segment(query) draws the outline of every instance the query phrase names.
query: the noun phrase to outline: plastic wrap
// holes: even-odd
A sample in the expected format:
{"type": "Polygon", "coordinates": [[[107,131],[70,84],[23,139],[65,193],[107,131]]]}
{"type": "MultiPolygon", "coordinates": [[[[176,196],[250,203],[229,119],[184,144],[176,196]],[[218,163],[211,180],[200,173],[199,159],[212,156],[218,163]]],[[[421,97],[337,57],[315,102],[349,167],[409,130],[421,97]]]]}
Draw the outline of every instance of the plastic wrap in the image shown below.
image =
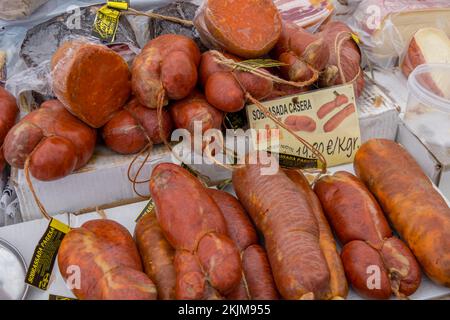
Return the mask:
{"type": "Polygon", "coordinates": [[[404,52],[415,32],[424,27],[435,27],[443,30],[450,35],[450,1],[446,0],[429,0],[425,1],[417,0],[364,0],[360,4],[349,22],[354,31],[358,33],[362,40],[362,46],[371,61],[376,65],[383,68],[389,68],[397,65],[399,60],[404,52]]]}
{"type": "Polygon", "coordinates": [[[282,26],[281,17],[277,9],[271,0],[249,0],[245,1],[237,0],[206,0],[200,7],[197,12],[194,21],[195,26],[199,33],[202,41],[207,48],[211,48],[220,49],[244,58],[257,58],[266,54],[271,50],[276,43],[281,33],[282,26]]]}
{"type": "Polygon", "coordinates": [[[425,64],[416,68],[411,74],[408,80],[408,89],[409,93],[407,107],[404,120],[411,131],[440,159],[445,159],[449,157],[450,151],[450,64],[425,64]]]}
{"type": "Polygon", "coordinates": [[[0,84],[3,88],[5,83],[7,77],[6,60],[6,54],[4,51],[0,51],[0,84]]]}
{"type": "Polygon", "coordinates": [[[49,0],[0,0],[0,19],[9,20],[21,19],[27,17],[31,14],[38,8],[49,0]]]}
{"type": "Polygon", "coordinates": [[[105,46],[75,39],[60,46],[53,56],[51,62],[53,91],[56,96],[71,113],[90,126],[96,128],[103,126],[114,114],[125,105],[131,93],[131,75],[127,63],[121,56],[105,46]]]}
{"type": "MultiPolygon", "coordinates": [[[[149,38],[155,38],[164,34],[177,34],[186,36],[193,39],[198,45],[202,52],[206,50],[201,41],[200,36],[196,29],[192,26],[188,26],[169,21],[157,19],[150,19],[149,38]]],[[[152,12],[162,15],[174,17],[185,20],[193,20],[199,6],[188,1],[176,1],[157,9],[152,12]]]]}
{"type": "Polygon", "coordinates": [[[335,8],[331,0],[273,0],[274,3],[280,12],[283,21],[290,22],[302,27],[309,31],[314,32],[326,21],[331,17],[335,8]]]}
{"type": "MultiPolygon", "coordinates": [[[[95,37],[91,36],[92,25],[93,26],[97,11],[102,6],[98,5],[76,9],[64,13],[37,25],[28,30],[20,50],[20,55],[28,66],[36,66],[45,61],[50,59],[53,54],[62,43],[68,40],[81,37],[98,41],[95,37]]],[[[133,29],[125,16],[121,16],[114,43],[126,43],[137,46],[136,38],[133,29]]]]}
{"type": "MultiPolygon", "coordinates": [[[[100,1],[60,0],[53,0],[43,6],[26,20],[5,23],[0,20],[0,51],[4,52],[7,58],[6,66],[8,78],[6,85],[8,89],[18,98],[19,106],[22,112],[26,113],[36,108],[44,101],[54,97],[52,91],[49,73],[50,68],[49,61],[56,50],[61,44],[67,41],[81,38],[94,43],[100,43],[100,40],[91,36],[91,29],[95,16],[95,10],[99,5],[91,5],[100,1]]],[[[130,64],[141,47],[147,43],[150,38],[150,18],[139,16],[128,15],[121,17],[115,43],[108,46],[118,53],[130,64]]],[[[132,1],[133,8],[144,11],[170,4],[170,0],[132,1]]]]}

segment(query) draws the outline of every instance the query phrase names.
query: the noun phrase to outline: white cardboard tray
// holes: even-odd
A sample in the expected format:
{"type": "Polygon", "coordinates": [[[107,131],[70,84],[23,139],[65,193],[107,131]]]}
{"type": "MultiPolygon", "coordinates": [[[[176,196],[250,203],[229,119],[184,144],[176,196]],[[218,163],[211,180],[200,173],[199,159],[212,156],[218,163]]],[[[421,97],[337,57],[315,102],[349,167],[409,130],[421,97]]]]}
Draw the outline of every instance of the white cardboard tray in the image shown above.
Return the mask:
{"type": "MultiPolygon", "coordinates": [[[[42,219],[31,221],[16,225],[0,228],[0,237],[6,240],[16,247],[24,257],[27,264],[29,264],[35,247],[48,225],[48,221],[42,219]]],[[[135,220],[141,211],[145,206],[147,202],[139,202],[133,204],[106,210],[106,216],[110,219],[114,220],[122,224],[133,234],[135,225],[135,220]]],[[[66,286],[60,274],[56,263],[53,272],[48,290],[44,291],[31,287],[28,292],[27,299],[38,300],[48,300],[49,294],[54,294],[69,297],[74,296],[66,286]]],[[[431,282],[424,274],[421,285],[417,292],[409,298],[416,300],[433,299],[437,299],[450,294],[450,288],[437,285],[431,282]]],[[[72,227],[77,227],[90,220],[101,218],[99,214],[95,212],[81,215],[67,214],[63,214],[56,216],[56,218],[72,227]]],[[[333,171],[343,170],[353,172],[351,164],[330,169],[333,171]]],[[[347,299],[354,300],[359,300],[362,298],[351,290],[347,299]]]]}

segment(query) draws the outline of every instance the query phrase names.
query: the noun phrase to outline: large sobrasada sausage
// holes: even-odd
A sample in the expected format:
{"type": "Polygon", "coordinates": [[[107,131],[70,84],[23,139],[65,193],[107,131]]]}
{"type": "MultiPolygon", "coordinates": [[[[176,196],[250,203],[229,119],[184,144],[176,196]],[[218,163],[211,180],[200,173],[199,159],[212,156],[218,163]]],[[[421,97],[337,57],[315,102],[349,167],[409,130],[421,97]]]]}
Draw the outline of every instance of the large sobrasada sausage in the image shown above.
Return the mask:
{"type": "Polygon", "coordinates": [[[228,193],[223,191],[213,189],[209,189],[208,192],[220,208],[224,216],[227,226],[229,236],[236,244],[241,254],[243,273],[241,283],[226,298],[233,300],[277,300],[279,296],[274,281],[271,268],[265,250],[258,243],[258,237],[253,225],[244,209],[237,199],[228,193]]]}
{"type": "Polygon", "coordinates": [[[297,186],[302,193],[306,195],[309,200],[311,208],[318,222],[320,235],[319,238],[321,248],[326,260],[330,274],[330,280],[329,284],[330,288],[330,299],[342,299],[347,297],[348,291],[348,285],[343,266],[332,231],[323,211],[320,201],[314,192],[305,176],[298,171],[294,170],[284,170],[288,176],[297,186]]]}
{"type": "Polygon", "coordinates": [[[158,294],[158,299],[163,300],[174,300],[175,296],[176,276],[174,264],[174,259],[175,251],[165,238],[157,220],[154,210],[147,214],[138,221],[135,230],[135,237],[138,249],[142,259],[145,272],[156,285],[158,294]]]}
{"type": "Polygon", "coordinates": [[[176,284],[175,295],[177,299],[216,299],[227,295],[240,283],[242,271],[239,250],[233,241],[229,238],[226,224],[221,211],[202,184],[186,170],[177,165],[168,163],[161,163],[153,171],[150,183],[150,192],[155,204],[157,218],[166,239],[176,251],[174,261],[176,273],[176,284]]]}
{"type": "Polygon", "coordinates": [[[417,163],[407,151],[394,141],[379,139],[374,139],[362,145],[356,156],[354,166],[357,174],[377,199],[383,210],[395,228],[406,242],[418,260],[426,274],[437,283],[450,287],[450,208],[444,199],[438,192],[417,163]]]}
{"type": "Polygon", "coordinates": [[[392,293],[401,297],[408,296],[414,293],[420,285],[421,279],[421,271],[416,259],[406,245],[399,238],[394,237],[379,205],[361,181],[353,175],[347,172],[338,172],[333,175],[321,178],[315,185],[315,190],[322,203],[325,212],[343,247],[342,258],[347,277],[357,292],[366,297],[378,299],[388,299],[392,293]]]}
{"type": "Polygon", "coordinates": [[[73,267],[79,267],[79,286],[74,286],[73,291],[77,298],[87,300],[155,300],[157,295],[155,285],[142,270],[142,264],[135,244],[129,232],[121,225],[111,220],[93,220],[85,223],[80,228],[72,229],[64,238],[61,244],[58,255],[58,263],[60,271],[64,279],[75,275],[73,267]]]}
{"type": "Polygon", "coordinates": [[[262,175],[263,164],[249,164],[237,169],[233,172],[233,184],[239,199],[264,237],[265,244],[277,288],[284,299],[328,299],[330,295],[329,289],[330,277],[328,266],[320,245],[320,233],[318,224],[306,195],[300,192],[298,188],[280,168],[270,175],[262,175]]]}

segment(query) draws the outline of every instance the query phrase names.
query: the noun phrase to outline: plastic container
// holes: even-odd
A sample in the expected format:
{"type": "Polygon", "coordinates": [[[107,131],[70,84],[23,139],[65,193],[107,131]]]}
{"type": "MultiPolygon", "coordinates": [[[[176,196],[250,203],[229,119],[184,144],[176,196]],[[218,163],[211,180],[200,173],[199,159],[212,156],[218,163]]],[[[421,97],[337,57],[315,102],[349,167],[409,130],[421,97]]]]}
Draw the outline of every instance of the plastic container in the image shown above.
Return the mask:
{"type": "Polygon", "coordinates": [[[408,88],[409,92],[407,106],[404,121],[413,133],[436,155],[445,156],[450,157],[450,64],[426,64],[418,67],[412,72],[408,80],[408,88]]]}

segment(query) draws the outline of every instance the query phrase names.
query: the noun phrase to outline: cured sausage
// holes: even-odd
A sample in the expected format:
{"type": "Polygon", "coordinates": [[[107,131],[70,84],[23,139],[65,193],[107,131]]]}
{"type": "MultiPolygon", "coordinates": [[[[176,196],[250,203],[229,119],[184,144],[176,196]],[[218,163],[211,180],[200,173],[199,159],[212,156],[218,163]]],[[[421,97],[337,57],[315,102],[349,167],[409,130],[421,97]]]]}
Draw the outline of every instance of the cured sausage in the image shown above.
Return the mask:
{"type": "Polygon", "coordinates": [[[356,156],[354,166],[357,174],[377,199],[393,226],[405,241],[421,265],[426,274],[437,283],[450,287],[450,208],[414,159],[407,151],[394,141],[379,139],[373,139],[362,145],[356,156]]]}
{"type": "MultiPolygon", "coordinates": [[[[272,81],[250,73],[249,72],[234,70],[217,62],[213,52],[208,51],[202,54],[202,59],[200,63],[200,81],[204,88],[206,99],[213,107],[226,112],[236,112],[244,108],[246,100],[245,93],[251,94],[253,98],[260,100],[267,98],[272,93],[273,85],[272,81]]],[[[225,57],[239,62],[239,58],[225,53],[225,57]]]]}
{"type": "MultiPolygon", "coordinates": [[[[270,95],[273,89],[273,83],[272,81],[250,73],[242,71],[234,70],[217,62],[213,52],[209,51],[203,53],[200,65],[200,80],[205,90],[205,95],[208,102],[216,108],[225,112],[236,112],[244,108],[246,101],[245,93],[249,93],[256,99],[260,100],[264,99],[270,95]]],[[[227,58],[239,62],[239,58],[228,54],[224,54],[227,58]]]]}
{"type": "Polygon", "coordinates": [[[287,65],[281,67],[282,75],[289,80],[297,82],[311,82],[310,85],[317,80],[319,72],[323,70],[327,64],[329,59],[329,51],[327,43],[323,39],[316,35],[309,33],[302,28],[286,21],[283,25],[283,31],[274,49],[273,54],[275,58],[287,65]],[[313,78],[316,74],[317,78],[313,78]]]}
{"type": "Polygon", "coordinates": [[[125,60],[118,54],[105,46],[78,41],[70,41],[63,44],[55,53],[51,61],[53,90],[56,96],[68,110],[82,121],[95,128],[101,127],[119,110],[124,106],[130,96],[131,88],[129,68],[125,60]]]}
{"type": "Polygon", "coordinates": [[[319,34],[319,37],[329,44],[329,59],[327,68],[325,68],[321,81],[321,85],[325,87],[349,83],[354,83],[355,91],[357,96],[361,95],[365,85],[364,73],[360,65],[361,63],[361,54],[357,44],[352,38],[353,31],[344,23],[340,21],[333,21],[324,25],[319,34]]]}
{"type": "Polygon", "coordinates": [[[278,293],[273,278],[272,273],[265,250],[258,244],[258,238],[255,230],[244,209],[237,199],[231,195],[223,191],[211,189],[208,189],[208,193],[212,197],[223,213],[226,223],[229,236],[234,241],[241,253],[243,272],[241,283],[226,298],[233,300],[274,300],[278,299],[278,293]]]}
{"type": "Polygon", "coordinates": [[[3,149],[3,144],[5,140],[6,136],[9,131],[14,125],[19,111],[15,98],[6,90],[0,86],[0,147],[0,173],[3,172],[4,167],[6,163],[4,158],[3,149]]]}
{"type": "Polygon", "coordinates": [[[187,129],[192,134],[194,134],[194,128],[196,121],[201,127],[202,133],[204,133],[210,129],[219,129],[221,128],[224,116],[223,112],[211,106],[206,100],[203,94],[195,90],[189,97],[174,103],[170,106],[170,112],[176,128],[180,128],[187,129]]]}
{"type": "Polygon", "coordinates": [[[195,20],[196,27],[200,34],[203,41],[208,43],[214,47],[219,48],[244,58],[258,58],[268,53],[276,43],[281,33],[281,17],[276,7],[271,0],[206,0],[195,20]]]}
{"type": "Polygon", "coordinates": [[[189,95],[196,85],[198,77],[197,69],[200,61],[200,53],[199,49],[193,40],[185,36],[172,34],[166,34],[158,37],[152,40],[144,47],[139,55],[135,58],[132,68],[132,89],[134,94],[141,104],[149,108],[154,109],[158,107],[158,99],[161,94],[165,105],[167,104],[169,99],[178,100],[185,98],[189,95]]]}
{"type": "Polygon", "coordinates": [[[158,122],[157,111],[147,108],[140,104],[137,99],[133,99],[106,124],[102,129],[102,135],[106,145],[114,151],[123,154],[131,154],[136,153],[142,150],[149,144],[155,145],[163,142],[163,136],[167,141],[171,134],[173,126],[172,120],[168,111],[163,109],[161,121],[163,129],[161,133],[160,127],[158,122]]]}
{"type": "Polygon", "coordinates": [[[91,158],[95,147],[96,139],[96,131],[89,127],[69,113],[58,100],[51,100],[43,103],[39,109],[28,114],[13,127],[5,138],[4,151],[6,161],[13,167],[23,169],[28,158],[31,174],[37,179],[43,181],[55,180],[66,176],[85,165],[91,158]]]}
{"type": "Polygon", "coordinates": [[[156,289],[152,281],[142,271],[142,264],[137,249],[131,236],[123,226],[111,220],[94,220],[86,223],[82,226],[72,230],[65,236],[61,244],[58,255],[58,265],[63,278],[67,279],[72,274],[70,266],[79,266],[81,275],[79,286],[75,286],[73,291],[77,298],[85,300],[155,300],[157,295],[156,289]]]}
{"type": "Polygon", "coordinates": [[[271,175],[264,175],[264,166],[260,164],[249,164],[237,169],[233,172],[233,185],[239,199],[264,237],[267,252],[277,288],[284,299],[326,299],[329,294],[330,273],[324,255],[320,246],[320,233],[318,224],[307,198],[280,168],[271,175]]]}
{"type": "Polygon", "coordinates": [[[356,291],[365,297],[381,299],[388,299],[393,292],[398,296],[408,296],[414,293],[420,285],[421,277],[420,267],[412,253],[403,242],[392,236],[392,232],[385,218],[381,209],[375,199],[359,179],[348,172],[338,172],[331,176],[322,177],[315,185],[315,190],[323,205],[324,210],[339,239],[343,245],[342,257],[346,273],[356,291]]]}
{"type": "Polygon", "coordinates": [[[176,276],[174,264],[174,259],[175,251],[166,240],[158,223],[154,210],[140,219],[136,226],[135,235],[137,246],[143,262],[145,272],[148,276],[156,285],[158,293],[158,299],[163,300],[174,300],[175,296],[176,276]]]}
{"type": "Polygon", "coordinates": [[[202,184],[186,170],[174,164],[162,163],[154,168],[150,184],[150,192],[155,204],[158,221],[165,236],[172,247],[176,250],[175,265],[177,281],[175,294],[177,299],[203,299],[211,296],[210,287],[223,296],[231,292],[240,283],[242,271],[240,258],[238,249],[233,241],[228,237],[226,224],[221,211],[202,184]]]}
{"type": "Polygon", "coordinates": [[[326,260],[330,274],[329,291],[329,299],[343,299],[347,297],[348,291],[348,286],[342,262],[338,252],[333,234],[323,211],[320,201],[314,192],[305,176],[297,170],[285,170],[287,175],[296,185],[299,189],[308,199],[312,210],[317,220],[319,228],[320,236],[319,235],[320,246],[326,260]]]}

